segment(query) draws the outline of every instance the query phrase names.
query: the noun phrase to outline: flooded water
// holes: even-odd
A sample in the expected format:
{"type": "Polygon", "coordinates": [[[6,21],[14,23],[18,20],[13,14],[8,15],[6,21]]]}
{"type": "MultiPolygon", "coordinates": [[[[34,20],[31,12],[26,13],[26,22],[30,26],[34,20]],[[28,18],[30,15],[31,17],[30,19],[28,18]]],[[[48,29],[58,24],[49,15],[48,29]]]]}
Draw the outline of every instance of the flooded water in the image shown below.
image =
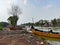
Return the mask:
{"type": "Polygon", "coordinates": [[[53,45],[60,45],[60,42],[56,41],[48,41],[50,40],[46,41],[53,45]]]}
{"type": "Polygon", "coordinates": [[[45,40],[49,43],[53,45],[60,45],[60,39],[54,38],[47,37],[41,36],[37,36],[43,38],[45,40]]]}
{"type": "MultiPolygon", "coordinates": [[[[42,36],[38,36],[44,39],[48,42],[53,45],[60,45],[60,39],[47,37],[42,36]]],[[[49,31],[48,28],[47,28],[35,27],[35,28],[45,31],[49,31]]],[[[60,29],[53,29],[53,32],[59,32],[60,34],[60,29]]]]}

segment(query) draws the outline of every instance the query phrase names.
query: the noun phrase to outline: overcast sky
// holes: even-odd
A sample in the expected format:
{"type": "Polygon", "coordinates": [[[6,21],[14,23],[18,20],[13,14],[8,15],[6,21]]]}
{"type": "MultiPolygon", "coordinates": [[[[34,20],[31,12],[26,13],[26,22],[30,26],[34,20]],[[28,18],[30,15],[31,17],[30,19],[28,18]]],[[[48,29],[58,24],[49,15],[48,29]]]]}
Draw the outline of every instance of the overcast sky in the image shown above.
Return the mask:
{"type": "Polygon", "coordinates": [[[59,18],[60,14],[60,0],[0,0],[0,23],[2,21],[6,21],[7,23],[7,18],[11,15],[8,14],[8,10],[11,6],[11,5],[15,4],[19,6],[21,8],[22,12],[22,13],[19,17],[18,24],[27,23],[28,22],[32,22],[32,16],[35,22],[41,19],[51,20],[51,19],[55,18],[59,18]]]}

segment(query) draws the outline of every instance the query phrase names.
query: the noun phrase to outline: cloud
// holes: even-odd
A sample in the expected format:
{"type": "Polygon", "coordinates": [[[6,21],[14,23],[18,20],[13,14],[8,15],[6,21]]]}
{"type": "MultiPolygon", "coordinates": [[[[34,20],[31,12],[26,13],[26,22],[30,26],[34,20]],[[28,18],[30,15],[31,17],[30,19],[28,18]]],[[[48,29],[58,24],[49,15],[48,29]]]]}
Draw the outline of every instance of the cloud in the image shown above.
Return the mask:
{"type": "Polygon", "coordinates": [[[24,5],[26,5],[28,0],[24,0],[23,3],[24,1],[24,5]]]}
{"type": "Polygon", "coordinates": [[[52,7],[52,5],[47,5],[42,8],[47,9],[48,9],[52,7]]]}

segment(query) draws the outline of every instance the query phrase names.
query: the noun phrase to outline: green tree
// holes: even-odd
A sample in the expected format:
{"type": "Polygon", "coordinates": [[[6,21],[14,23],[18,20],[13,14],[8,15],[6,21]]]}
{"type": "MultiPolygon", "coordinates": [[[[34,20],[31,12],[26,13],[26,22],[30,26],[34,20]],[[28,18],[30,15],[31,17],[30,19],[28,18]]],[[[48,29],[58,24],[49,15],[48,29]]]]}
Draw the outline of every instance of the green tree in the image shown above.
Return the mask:
{"type": "Polygon", "coordinates": [[[17,16],[21,14],[21,10],[18,6],[14,5],[15,6],[12,6],[10,11],[9,12],[12,16],[9,17],[8,20],[9,21],[11,25],[15,27],[17,24],[17,20],[18,22],[19,16],[17,16]]]}
{"type": "Polygon", "coordinates": [[[51,23],[54,25],[52,26],[57,26],[57,21],[58,20],[55,19],[51,20],[51,23]]]}
{"type": "Polygon", "coordinates": [[[35,24],[36,26],[40,26],[38,25],[41,23],[37,22],[35,24]]]}
{"type": "Polygon", "coordinates": [[[16,26],[18,19],[18,17],[16,16],[11,16],[7,19],[9,20],[11,25],[14,27],[16,26]]]}
{"type": "Polygon", "coordinates": [[[4,28],[2,24],[0,22],[0,30],[4,30],[2,29],[4,28]]]}
{"type": "Polygon", "coordinates": [[[39,21],[41,28],[44,24],[44,20],[41,20],[39,21]]]}
{"type": "Polygon", "coordinates": [[[49,22],[50,21],[46,20],[45,21],[46,26],[49,26],[49,22]]]}
{"type": "Polygon", "coordinates": [[[60,18],[58,18],[57,21],[58,26],[60,26],[60,18]]]}
{"type": "Polygon", "coordinates": [[[6,22],[0,22],[0,30],[3,30],[3,28],[8,26],[9,24],[6,22]]]}
{"type": "Polygon", "coordinates": [[[6,27],[10,24],[7,22],[0,22],[0,24],[4,27],[6,27]]]}

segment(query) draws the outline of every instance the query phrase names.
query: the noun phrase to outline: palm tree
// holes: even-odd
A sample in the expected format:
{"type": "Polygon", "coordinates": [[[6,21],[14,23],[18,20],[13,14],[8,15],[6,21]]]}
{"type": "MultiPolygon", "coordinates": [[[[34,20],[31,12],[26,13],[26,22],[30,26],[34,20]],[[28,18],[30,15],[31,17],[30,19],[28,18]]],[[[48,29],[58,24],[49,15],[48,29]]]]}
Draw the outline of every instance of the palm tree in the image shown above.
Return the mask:
{"type": "Polygon", "coordinates": [[[60,18],[57,19],[58,26],[60,26],[60,18]]]}
{"type": "Polygon", "coordinates": [[[52,26],[57,26],[57,21],[58,20],[55,19],[51,20],[51,23],[54,25],[52,26]]]}
{"type": "Polygon", "coordinates": [[[45,20],[46,27],[47,26],[49,26],[49,24],[48,20],[45,20]]]}

